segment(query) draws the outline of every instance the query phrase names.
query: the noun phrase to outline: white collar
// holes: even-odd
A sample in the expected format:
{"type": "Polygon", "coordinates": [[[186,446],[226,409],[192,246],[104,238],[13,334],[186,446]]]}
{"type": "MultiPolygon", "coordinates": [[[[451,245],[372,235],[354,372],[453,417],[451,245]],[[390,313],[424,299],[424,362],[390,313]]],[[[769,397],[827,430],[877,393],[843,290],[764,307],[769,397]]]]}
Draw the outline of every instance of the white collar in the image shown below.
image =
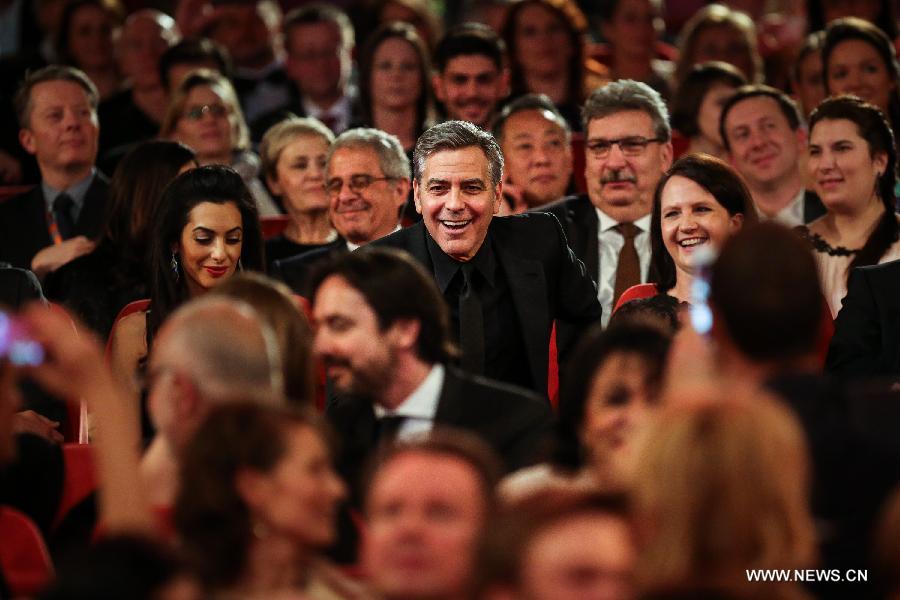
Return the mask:
{"type": "MultiPolygon", "coordinates": [[[[610,230],[619,224],[619,222],[608,215],[598,208],[595,208],[598,218],[598,232],[604,232],[610,230]]],[[[643,232],[649,231],[651,223],[651,214],[649,213],[632,222],[643,232]]]]}
{"type": "Polygon", "coordinates": [[[379,419],[386,416],[399,416],[433,421],[435,417],[440,394],[445,379],[445,367],[440,364],[435,364],[420,385],[398,406],[394,410],[389,410],[376,403],[374,405],[375,416],[379,419]]]}

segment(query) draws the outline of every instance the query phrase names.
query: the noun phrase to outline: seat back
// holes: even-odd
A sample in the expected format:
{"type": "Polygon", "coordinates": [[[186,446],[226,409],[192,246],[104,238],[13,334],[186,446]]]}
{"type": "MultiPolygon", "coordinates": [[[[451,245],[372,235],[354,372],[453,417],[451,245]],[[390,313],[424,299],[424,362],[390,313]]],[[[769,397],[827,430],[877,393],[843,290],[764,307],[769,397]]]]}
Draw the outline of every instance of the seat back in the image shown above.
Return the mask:
{"type": "Polygon", "coordinates": [[[81,502],[96,490],[97,484],[93,447],[88,444],[63,444],[64,470],[63,488],[54,526],[58,526],[72,508],[81,502]]]}
{"type": "Polygon", "coordinates": [[[40,592],[53,575],[53,565],[43,537],[34,522],[24,514],[10,506],[0,506],[0,567],[13,597],[31,597],[40,592]]]}
{"type": "Polygon", "coordinates": [[[289,217],[286,215],[278,215],[276,216],[268,216],[260,218],[260,222],[263,238],[267,240],[277,236],[283,232],[289,222],[289,217]]]}

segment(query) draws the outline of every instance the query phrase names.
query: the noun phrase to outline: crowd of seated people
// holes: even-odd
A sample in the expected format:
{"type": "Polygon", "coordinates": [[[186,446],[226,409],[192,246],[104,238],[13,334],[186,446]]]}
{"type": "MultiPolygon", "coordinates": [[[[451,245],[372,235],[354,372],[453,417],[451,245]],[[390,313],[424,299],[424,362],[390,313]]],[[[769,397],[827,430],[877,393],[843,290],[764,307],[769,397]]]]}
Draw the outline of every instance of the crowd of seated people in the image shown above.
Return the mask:
{"type": "Polygon", "coordinates": [[[662,0],[321,1],[229,0],[46,0],[0,6],[0,101],[8,109],[0,123],[0,597],[280,598],[421,600],[900,599],[900,226],[896,128],[900,122],[897,26],[891,2],[741,3],[696,5],[689,13],[662,0]]]}

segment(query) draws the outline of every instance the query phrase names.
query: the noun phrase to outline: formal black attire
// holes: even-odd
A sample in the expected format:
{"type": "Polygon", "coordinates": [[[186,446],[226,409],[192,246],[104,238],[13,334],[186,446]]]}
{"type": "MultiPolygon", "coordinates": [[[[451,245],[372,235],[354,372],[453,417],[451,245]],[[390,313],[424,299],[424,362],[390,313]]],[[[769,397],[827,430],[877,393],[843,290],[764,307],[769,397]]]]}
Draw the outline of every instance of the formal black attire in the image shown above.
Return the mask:
{"type": "Polygon", "coordinates": [[[322,244],[300,244],[293,241],[283,235],[279,235],[265,241],[265,253],[266,259],[269,263],[269,270],[271,274],[275,267],[275,262],[301,255],[302,254],[323,248],[330,247],[337,242],[342,241],[341,238],[322,244]]]}
{"type": "Polygon", "coordinates": [[[836,375],[850,377],[886,377],[897,378],[900,374],[900,260],[877,265],[854,268],[848,277],[847,292],[835,321],[835,329],[826,360],[826,371],[836,375]]]}
{"type": "MultiPolygon", "coordinates": [[[[434,427],[446,426],[465,430],[480,437],[494,449],[504,462],[506,469],[511,471],[532,464],[540,458],[539,454],[551,424],[550,406],[545,400],[526,390],[472,375],[448,366],[440,393],[434,420],[434,427]]],[[[371,399],[345,396],[330,399],[326,409],[327,418],[342,439],[337,467],[355,493],[355,500],[360,501],[359,475],[380,441],[378,437],[378,424],[371,399]]]]}
{"type": "Polygon", "coordinates": [[[111,96],[100,104],[98,110],[98,118],[100,125],[98,157],[98,164],[103,172],[112,173],[119,160],[129,151],[141,142],[155,138],[159,132],[160,124],[142,110],[134,103],[132,89],[126,89],[111,96]]]}
{"type": "MultiPolygon", "coordinates": [[[[34,189],[14,197],[0,204],[0,261],[8,262],[15,267],[29,269],[33,258],[40,250],[53,244],[47,220],[47,207],[42,186],[38,185],[34,189]]],[[[108,189],[108,179],[97,171],[84,197],[82,206],[77,220],[74,224],[73,236],[83,235],[89,238],[97,238],[104,223],[108,189]]]]}
{"type": "MultiPolygon", "coordinates": [[[[268,111],[255,118],[248,120],[252,139],[257,144],[269,128],[279,122],[291,116],[302,117],[310,116],[304,107],[303,97],[295,84],[291,83],[288,87],[290,99],[287,104],[279,108],[268,111]]],[[[359,104],[359,100],[354,88],[350,87],[348,91],[350,106],[350,116],[347,129],[363,126],[362,111],[359,104]]]]}
{"type": "Polygon", "coordinates": [[[270,276],[285,282],[295,294],[310,298],[309,277],[316,264],[336,253],[347,253],[349,249],[345,240],[338,238],[337,240],[319,248],[305,252],[299,255],[284,259],[274,261],[270,268],[270,276]]]}
{"type": "MultiPolygon", "coordinates": [[[[550,333],[555,319],[582,331],[600,319],[601,313],[595,285],[588,275],[582,262],[574,255],[556,218],[545,213],[530,213],[492,219],[483,247],[488,244],[495,256],[500,284],[508,287],[508,295],[511,299],[514,331],[506,326],[498,335],[509,344],[509,340],[521,340],[525,361],[519,365],[520,370],[527,370],[532,389],[544,397],[547,393],[550,333]]],[[[422,222],[374,241],[372,245],[398,248],[407,251],[440,281],[429,247],[430,236],[422,222]]],[[[559,355],[563,357],[574,341],[574,336],[564,341],[558,340],[559,355]]],[[[485,356],[497,352],[487,345],[492,335],[487,330],[485,338],[485,356]]]]}
{"type": "Polygon", "coordinates": [[[803,199],[803,218],[805,225],[817,219],[826,213],[826,208],[816,193],[805,189],[803,199]]]}

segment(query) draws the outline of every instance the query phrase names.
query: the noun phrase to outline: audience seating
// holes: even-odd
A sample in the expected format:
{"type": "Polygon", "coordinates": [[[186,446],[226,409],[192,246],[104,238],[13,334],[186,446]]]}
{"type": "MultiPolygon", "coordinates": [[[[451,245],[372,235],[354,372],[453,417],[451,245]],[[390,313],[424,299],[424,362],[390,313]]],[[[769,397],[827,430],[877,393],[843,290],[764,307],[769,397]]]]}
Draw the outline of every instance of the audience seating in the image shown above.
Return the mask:
{"type": "Polygon", "coordinates": [[[585,165],[586,161],[585,152],[585,134],[578,132],[573,132],[571,136],[571,144],[573,163],[573,176],[576,193],[587,193],[587,187],[585,173],[585,165]]]}
{"type": "Polygon", "coordinates": [[[13,598],[34,596],[40,591],[53,575],[53,566],[49,552],[39,530],[32,520],[18,510],[8,506],[0,506],[0,567],[13,598]]]}
{"type": "Polygon", "coordinates": [[[8,199],[29,191],[34,187],[31,185],[8,185],[6,186],[0,186],[0,203],[1,203],[8,199]]]}
{"type": "Polygon", "coordinates": [[[97,489],[97,482],[93,446],[86,444],[63,444],[64,472],[63,488],[54,526],[58,526],[70,510],[81,502],[97,489]]]}
{"type": "Polygon", "coordinates": [[[260,220],[263,238],[267,240],[277,236],[283,232],[290,220],[290,218],[286,215],[279,215],[277,216],[269,216],[261,217],[260,220]]]}

